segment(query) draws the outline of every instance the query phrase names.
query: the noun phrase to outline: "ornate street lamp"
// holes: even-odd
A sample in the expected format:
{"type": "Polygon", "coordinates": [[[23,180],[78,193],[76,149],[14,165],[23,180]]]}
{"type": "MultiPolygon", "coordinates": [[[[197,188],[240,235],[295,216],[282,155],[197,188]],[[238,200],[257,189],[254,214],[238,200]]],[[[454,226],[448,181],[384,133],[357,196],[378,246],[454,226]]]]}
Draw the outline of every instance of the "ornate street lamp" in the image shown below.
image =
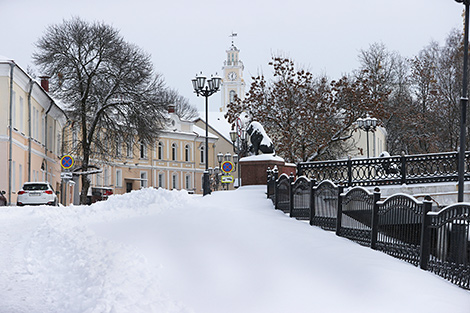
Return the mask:
{"type": "Polygon", "coordinates": [[[466,135],[466,121],[468,98],[467,92],[468,82],[467,76],[468,66],[468,55],[469,13],[469,8],[470,0],[455,0],[456,2],[465,4],[465,20],[464,43],[463,77],[462,85],[461,104],[460,140],[458,159],[458,202],[464,202],[464,185],[465,163],[466,135]]]}
{"type": "Polygon", "coordinates": [[[210,186],[210,178],[208,170],[208,152],[209,148],[208,141],[208,126],[209,122],[208,117],[208,98],[219,90],[222,78],[218,76],[211,76],[211,78],[206,80],[206,76],[204,76],[201,71],[201,74],[197,75],[192,81],[194,91],[197,95],[205,97],[205,113],[206,117],[205,122],[205,137],[205,169],[203,183],[203,194],[204,196],[211,193],[210,186]]]}
{"type": "Polygon", "coordinates": [[[375,118],[371,118],[368,114],[365,119],[360,118],[357,120],[357,124],[359,128],[365,131],[366,131],[367,141],[367,158],[369,158],[369,134],[368,136],[369,131],[373,131],[372,132],[376,130],[377,123],[377,119],[375,118]]]}

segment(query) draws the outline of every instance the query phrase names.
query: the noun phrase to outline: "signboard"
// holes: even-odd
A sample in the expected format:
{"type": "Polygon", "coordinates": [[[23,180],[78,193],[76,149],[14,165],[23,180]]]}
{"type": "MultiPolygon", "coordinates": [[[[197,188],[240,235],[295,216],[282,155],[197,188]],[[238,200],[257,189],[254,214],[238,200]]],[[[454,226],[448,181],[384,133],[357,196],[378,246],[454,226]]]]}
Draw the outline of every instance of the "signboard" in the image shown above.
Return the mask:
{"type": "Polygon", "coordinates": [[[234,164],[230,161],[225,161],[221,164],[221,168],[224,173],[229,173],[233,171],[234,169],[234,164]]]}
{"type": "Polygon", "coordinates": [[[233,183],[234,181],[234,177],[230,175],[223,175],[221,178],[221,182],[224,183],[233,183]]]}
{"type": "Polygon", "coordinates": [[[73,177],[72,173],[70,172],[61,172],[60,177],[61,175],[61,179],[67,180],[71,180],[73,177]]]}
{"type": "Polygon", "coordinates": [[[74,160],[73,157],[69,155],[66,155],[62,157],[61,160],[60,165],[61,163],[62,168],[66,169],[70,169],[74,164],[74,160]]]}

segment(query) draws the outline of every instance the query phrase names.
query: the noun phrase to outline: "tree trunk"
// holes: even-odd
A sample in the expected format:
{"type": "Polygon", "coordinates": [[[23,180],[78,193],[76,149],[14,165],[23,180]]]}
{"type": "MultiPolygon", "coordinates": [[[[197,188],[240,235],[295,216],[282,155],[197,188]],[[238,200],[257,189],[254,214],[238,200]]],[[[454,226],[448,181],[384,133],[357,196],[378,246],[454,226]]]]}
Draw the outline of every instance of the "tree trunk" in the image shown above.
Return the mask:
{"type": "MultiPolygon", "coordinates": [[[[90,180],[86,174],[83,174],[81,178],[82,182],[82,185],[80,199],[80,204],[83,205],[87,204],[87,198],[88,192],[90,185],[90,180]]],[[[84,150],[83,157],[84,155],[84,159],[83,159],[81,171],[83,172],[87,172],[88,171],[89,161],[89,145],[83,145],[84,150]]]]}

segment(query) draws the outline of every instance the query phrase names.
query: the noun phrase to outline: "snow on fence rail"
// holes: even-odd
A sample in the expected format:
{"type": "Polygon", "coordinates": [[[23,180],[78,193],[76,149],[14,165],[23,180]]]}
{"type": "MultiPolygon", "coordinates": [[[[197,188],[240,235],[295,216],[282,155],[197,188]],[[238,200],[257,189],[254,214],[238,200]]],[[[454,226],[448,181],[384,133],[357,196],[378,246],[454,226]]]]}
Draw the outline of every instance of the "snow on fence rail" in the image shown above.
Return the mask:
{"type": "Polygon", "coordinates": [[[310,224],[331,231],[336,231],[336,234],[408,262],[443,277],[461,287],[470,290],[470,203],[460,203],[451,205],[438,212],[431,212],[432,204],[431,198],[427,196],[424,201],[419,201],[409,195],[395,194],[381,201],[380,189],[376,187],[373,193],[360,186],[352,188],[345,193],[344,188],[330,181],[324,181],[315,186],[316,181],[303,176],[296,178],[283,174],[279,177],[276,169],[268,170],[267,195],[273,202],[276,208],[297,219],[309,220],[310,224]]]}
{"type": "MultiPolygon", "coordinates": [[[[363,159],[352,159],[333,161],[302,162],[297,165],[297,174],[319,182],[326,180],[349,187],[356,186],[373,186],[399,184],[411,184],[458,181],[458,152],[451,152],[449,153],[444,153],[420,155],[407,155],[382,157],[363,159]]],[[[470,151],[466,151],[466,166],[470,168],[470,151]]],[[[470,176],[466,175],[465,180],[470,180],[470,176]]]]}

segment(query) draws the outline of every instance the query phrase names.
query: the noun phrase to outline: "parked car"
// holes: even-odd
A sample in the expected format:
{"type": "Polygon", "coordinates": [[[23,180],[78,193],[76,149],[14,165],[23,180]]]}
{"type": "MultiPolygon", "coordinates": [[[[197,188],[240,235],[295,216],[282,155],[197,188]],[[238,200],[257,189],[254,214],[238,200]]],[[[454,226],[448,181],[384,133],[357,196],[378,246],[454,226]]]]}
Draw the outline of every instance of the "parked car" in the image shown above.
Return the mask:
{"type": "Polygon", "coordinates": [[[26,182],[20,190],[17,195],[17,206],[32,205],[49,205],[58,206],[58,200],[57,196],[49,182],[26,182]]]}
{"type": "Polygon", "coordinates": [[[112,188],[108,187],[90,187],[88,191],[87,198],[88,204],[91,204],[96,202],[99,201],[107,200],[109,196],[113,195],[113,191],[112,188]]]}
{"type": "Polygon", "coordinates": [[[0,206],[6,206],[7,204],[7,200],[5,196],[4,195],[6,192],[2,190],[0,193],[0,206]]]}

